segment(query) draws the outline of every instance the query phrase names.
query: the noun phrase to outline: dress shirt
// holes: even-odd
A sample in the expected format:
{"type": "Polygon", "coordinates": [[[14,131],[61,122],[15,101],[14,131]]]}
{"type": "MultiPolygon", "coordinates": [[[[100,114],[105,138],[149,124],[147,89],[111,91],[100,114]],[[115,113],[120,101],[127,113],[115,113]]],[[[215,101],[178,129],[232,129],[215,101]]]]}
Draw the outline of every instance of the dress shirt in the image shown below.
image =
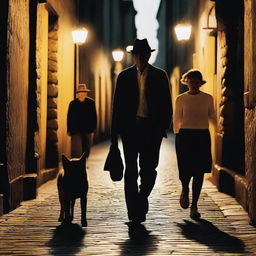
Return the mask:
{"type": "Polygon", "coordinates": [[[140,117],[144,117],[144,118],[148,116],[148,111],[146,97],[145,93],[145,89],[146,81],[148,73],[148,66],[141,72],[137,67],[137,76],[139,91],[139,103],[137,112],[137,116],[140,117]]]}

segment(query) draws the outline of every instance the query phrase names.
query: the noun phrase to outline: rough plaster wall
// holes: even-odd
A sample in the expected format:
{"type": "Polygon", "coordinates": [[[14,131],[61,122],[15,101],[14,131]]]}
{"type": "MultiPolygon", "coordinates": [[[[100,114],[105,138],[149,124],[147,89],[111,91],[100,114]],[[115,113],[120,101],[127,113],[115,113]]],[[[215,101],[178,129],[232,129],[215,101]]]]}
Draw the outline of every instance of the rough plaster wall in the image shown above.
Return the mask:
{"type": "Polygon", "coordinates": [[[8,86],[7,123],[8,127],[7,138],[7,164],[9,175],[9,180],[12,180],[25,172],[26,131],[27,123],[27,104],[28,82],[28,68],[29,46],[29,26],[28,22],[29,20],[28,11],[29,9],[28,0],[9,0],[8,34],[8,86]]]}

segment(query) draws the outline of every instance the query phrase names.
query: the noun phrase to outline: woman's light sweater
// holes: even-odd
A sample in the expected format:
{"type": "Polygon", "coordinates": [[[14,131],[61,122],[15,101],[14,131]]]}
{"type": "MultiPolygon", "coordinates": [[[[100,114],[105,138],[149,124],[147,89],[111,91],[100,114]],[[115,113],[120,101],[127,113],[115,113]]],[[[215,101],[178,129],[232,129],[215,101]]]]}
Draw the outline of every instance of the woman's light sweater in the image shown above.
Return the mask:
{"type": "Polygon", "coordinates": [[[173,118],[173,129],[175,134],[177,134],[181,128],[186,129],[208,129],[209,125],[209,120],[211,120],[215,125],[216,119],[213,104],[213,97],[209,94],[200,91],[200,93],[192,95],[187,92],[181,94],[176,98],[173,118]]]}

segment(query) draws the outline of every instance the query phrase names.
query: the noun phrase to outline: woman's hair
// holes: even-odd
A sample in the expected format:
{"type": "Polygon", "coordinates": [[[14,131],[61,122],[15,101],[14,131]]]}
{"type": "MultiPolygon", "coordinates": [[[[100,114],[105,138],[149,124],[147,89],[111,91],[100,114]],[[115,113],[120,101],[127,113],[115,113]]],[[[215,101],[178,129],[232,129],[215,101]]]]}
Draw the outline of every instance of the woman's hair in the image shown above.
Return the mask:
{"type": "Polygon", "coordinates": [[[196,69],[192,69],[188,70],[186,73],[185,72],[182,76],[181,80],[180,80],[182,84],[185,84],[186,86],[188,77],[189,79],[192,78],[198,78],[200,81],[202,86],[205,82],[206,83],[205,79],[204,81],[202,75],[200,71],[196,69]]]}

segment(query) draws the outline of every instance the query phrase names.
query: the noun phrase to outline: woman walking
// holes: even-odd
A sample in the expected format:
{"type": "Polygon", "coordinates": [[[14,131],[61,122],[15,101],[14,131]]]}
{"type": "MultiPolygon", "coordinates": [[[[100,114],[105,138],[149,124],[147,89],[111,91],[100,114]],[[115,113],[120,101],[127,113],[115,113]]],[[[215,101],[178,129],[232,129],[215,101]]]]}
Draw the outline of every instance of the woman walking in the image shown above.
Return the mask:
{"type": "Polygon", "coordinates": [[[181,83],[187,85],[188,91],[177,96],[175,103],[175,108],[173,118],[173,128],[176,136],[175,141],[177,159],[179,172],[179,176],[182,186],[182,191],[180,197],[180,206],[185,209],[190,206],[189,197],[189,183],[193,177],[192,188],[192,201],[190,209],[190,217],[194,219],[200,219],[200,214],[198,211],[198,201],[203,183],[204,173],[211,172],[212,159],[211,154],[211,142],[209,130],[209,119],[215,124],[215,115],[213,105],[213,97],[210,95],[201,91],[200,92],[200,87],[207,82],[203,80],[201,72],[197,70],[192,69],[182,75],[181,83]]]}

